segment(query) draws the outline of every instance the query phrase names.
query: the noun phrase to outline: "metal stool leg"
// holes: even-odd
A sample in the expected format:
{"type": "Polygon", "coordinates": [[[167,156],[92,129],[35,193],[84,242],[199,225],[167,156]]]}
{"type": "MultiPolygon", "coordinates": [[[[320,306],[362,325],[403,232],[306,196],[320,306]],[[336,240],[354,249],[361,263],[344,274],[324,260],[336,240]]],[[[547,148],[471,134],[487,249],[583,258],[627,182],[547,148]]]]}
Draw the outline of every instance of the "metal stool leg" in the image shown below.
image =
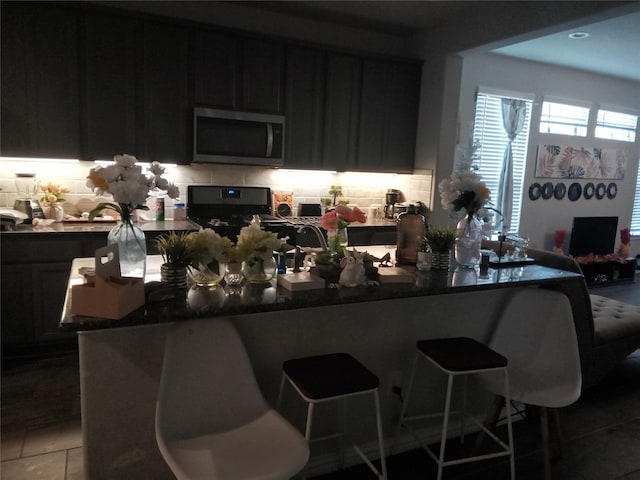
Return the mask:
{"type": "Polygon", "coordinates": [[[382,427],[378,389],[374,393],[374,398],[376,413],[376,418],[378,437],[380,459],[382,471],[382,480],[386,480],[387,478],[386,460],[385,455],[384,443],[382,427]]]}
{"type": "Polygon", "coordinates": [[[396,429],[394,441],[392,447],[392,454],[400,438],[401,429],[404,422],[405,417],[409,401],[413,387],[417,365],[420,354],[416,353],[412,364],[411,371],[409,377],[409,382],[407,386],[407,390],[402,402],[400,415],[398,423],[396,429]]]}
{"type": "Polygon", "coordinates": [[[445,407],[442,429],[440,447],[439,455],[438,460],[438,465],[437,480],[441,480],[444,466],[444,460],[446,445],[448,425],[450,410],[450,406],[452,391],[453,379],[453,375],[448,375],[447,390],[446,394],[445,407]]]}
{"type": "Polygon", "coordinates": [[[283,398],[283,394],[286,381],[286,376],[283,372],[281,379],[280,387],[277,402],[277,409],[280,411],[283,398]]]}

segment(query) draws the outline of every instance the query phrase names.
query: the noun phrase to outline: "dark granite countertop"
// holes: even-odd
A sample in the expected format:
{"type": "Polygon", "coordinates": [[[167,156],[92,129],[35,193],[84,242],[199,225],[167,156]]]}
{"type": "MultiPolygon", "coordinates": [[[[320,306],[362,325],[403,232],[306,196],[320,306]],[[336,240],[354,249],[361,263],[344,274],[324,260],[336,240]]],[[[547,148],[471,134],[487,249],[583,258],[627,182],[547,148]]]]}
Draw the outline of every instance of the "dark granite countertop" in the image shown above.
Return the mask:
{"type": "Polygon", "coordinates": [[[160,256],[149,256],[145,291],[147,300],[146,305],[119,320],[109,320],[101,318],[69,315],[71,284],[83,283],[76,270],[83,265],[91,265],[94,259],[77,259],[73,262],[68,291],[60,326],[63,331],[79,331],[151,324],[200,317],[245,314],[273,311],[286,311],[351,303],[392,300],[402,298],[450,294],[535,285],[551,285],[583,278],[580,274],[536,265],[511,268],[489,269],[487,275],[479,275],[477,269],[463,269],[419,271],[413,267],[403,267],[406,281],[352,288],[328,288],[293,292],[280,286],[275,279],[265,285],[244,285],[240,287],[225,286],[224,282],[216,288],[191,287],[187,291],[169,289],[159,282],[159,269],[161,261],[160,256]]]}
{"type": "MultiPolygon", "coordinates": [[[[85,221],[66,221],[45,225],[34,226],[30,224],[18,224],[16,230],[4,231],[1,234],[13,235],[56,234],[93,233],[102,233],[109,232],[116,225],[116,221],[97,221],[93,222],[85,221]]],[[[179,221],[167,220],[158,222],[154,221],[142,222],[136,223],[144,232],[151,232],[177,230],[177,231],[198,230],[200,227],[192,221],[179,221]]]]}

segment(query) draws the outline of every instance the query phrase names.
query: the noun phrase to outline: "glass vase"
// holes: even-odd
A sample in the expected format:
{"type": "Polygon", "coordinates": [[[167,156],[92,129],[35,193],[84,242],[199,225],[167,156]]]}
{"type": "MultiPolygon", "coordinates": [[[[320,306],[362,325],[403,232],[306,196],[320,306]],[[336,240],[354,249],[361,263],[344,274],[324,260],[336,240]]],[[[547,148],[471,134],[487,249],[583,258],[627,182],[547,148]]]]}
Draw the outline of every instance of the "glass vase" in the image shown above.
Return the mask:
{"type": "Polygon", "coordinates": [[[344,247],[348,246],[348,236],[347,229],[346,227],[340,228],[334,231],[329,231],[327,235],[328,237],[328,245],[331,251],[340,254],[342,253],[344,247]]]}
{"type": "Polygon", "coordinates": [[[62,205],[56,202],[52,202],[45,205],[44,210],[45,216],[47,219],[51,219],[55,222],[62,222],[64,219],[64,211],[62,205]]]}
{"type": "Polygon", "coordinates": [[[224,278],[226,284],[232,286],[236,286],[242,284],[244,277],[242,270],[242,263],[232,262],[226,265],[226,268],[224,278]]]}
{"type": "Polygon", "coordinates": [[[480,221],[476,217],[467,215],[457,223],[457,236],[455,244],[455,259],[459,266],[463,268],[473,268],[479,263],[482,238],[482,229],[480,221]]]}
{"type": "Polygon", "coordinates": [[[243,262],[242,267],[242,273],[248,282],[252,284],[262,284],[270,282],[276,274],[277,264],[273,256],[267,258],[259,257],[243,262]]]}
{"type": "Polygon", "coordinates": [[[146,270],[146,261],[147,251],[144,231],[128,219],[116,225],[108,234],[107,241],[109,245],[114,244],[118,244],[120,269],[122,277],[129,277],[144,278],[146,270]]]}
{"type": "Polygon", "coordinates": [[[224,266],[215,261],[207,264],[203,263],[199,263],[196,267],[190,266],[188,270],[191,283],[200,287],[214,287],[218,285],[222,278],[221,272],[224,272],[224,266]]]}

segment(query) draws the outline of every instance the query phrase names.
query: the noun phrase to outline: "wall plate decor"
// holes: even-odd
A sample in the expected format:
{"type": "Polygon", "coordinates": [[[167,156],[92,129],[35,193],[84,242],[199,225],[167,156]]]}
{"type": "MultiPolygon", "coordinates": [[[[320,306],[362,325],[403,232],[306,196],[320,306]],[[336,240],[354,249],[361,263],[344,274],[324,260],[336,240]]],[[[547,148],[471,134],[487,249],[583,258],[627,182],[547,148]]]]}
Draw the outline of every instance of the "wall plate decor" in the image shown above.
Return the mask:
{"type": "Polygon", "coordinates": [[[273,210],[275,215],[279,217],[288,217],[293,215],[293,192],[273,192],[273,210]]]}
{"type": "Polygon", "coordinates": [[[550,199],[553,195],[554,190],[553,185],[551,182],[546,182],[542,187],[542,198],[546,200],[550,199]]]}
{"type": "Polygon", "coordinates": [[[534,201],[540,198],[542,192],[542,188],[540,184],[538,183],[533,183],[529,188],[529,192],[528,190],[530,200],[534,201]]]}
{"type": "Polygon", "coordinates": [[[595,187],[593,183],[592,182],[588,182],[584,187],[583,192],[583,197],[586,199],[591,199],[594,195],[595,191],[595,187]]]}
{"type": "Polygon", "coordinates": [[[598,200],[599,200],[603,199],[606,193],[606,187],[604,183],[598,183],[595,190],[595,195],[598,200]]]}
{"type": "Polygon", "coordinates": [[[562,200],[564,197],[566,193],[566,185],[562,182],[558,182],[560,183],[557,183],[554,189],[554,198],[558,200],[562,200]]]}
{"type": "Polygon", "coordinates": [[[617,194],[617,184],[615,183],[610,183],[607,187],[607,197],[610,199],[614,199],[617,194]]]}
{"type": "Polygon", "coordinates": [[[582,188],[580,184],[576,182],[575,182],[570,185],[568,192],[568,196],[569,200],[574,201],[578,200],[580,197],[582,192],[582,188]]]}
{"type": "Polygon", "coordinates": [[[539,178],[567,178],[604,179],[624,179],[629,153],[627,149],[607,149],[596,147],[580,147],[561,145],[551,145],[539,144],[537,154],[535,176],[539,178]]]}

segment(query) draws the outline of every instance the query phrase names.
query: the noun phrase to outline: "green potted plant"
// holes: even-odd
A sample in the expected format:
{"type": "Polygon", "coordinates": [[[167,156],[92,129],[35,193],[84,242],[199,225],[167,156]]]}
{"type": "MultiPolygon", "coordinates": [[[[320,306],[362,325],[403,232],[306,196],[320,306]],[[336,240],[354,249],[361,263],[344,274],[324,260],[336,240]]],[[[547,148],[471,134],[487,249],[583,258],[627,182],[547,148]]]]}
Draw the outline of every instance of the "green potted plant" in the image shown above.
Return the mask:
{"type": "Polygon", "coordinates": [[[449,268],[451,252],[455,244],[456,236],[456,231],[448,227],[429,227],[426,231],[423,239],[422,246],[423,252],[431,252],[431,268],[447,270],[449,268]]]}
{"type": "Polygon", "coordinates": [[[173,287],[186,288],[186,281],[187,269],[191,262],[193,257],[193,252],[190,244],[187,239],[188,233],[171,231],[170,233],[158,236],[155,241],[158,252],[162,255],[164,263],[161,267],[161,281],[173,287]]]}

